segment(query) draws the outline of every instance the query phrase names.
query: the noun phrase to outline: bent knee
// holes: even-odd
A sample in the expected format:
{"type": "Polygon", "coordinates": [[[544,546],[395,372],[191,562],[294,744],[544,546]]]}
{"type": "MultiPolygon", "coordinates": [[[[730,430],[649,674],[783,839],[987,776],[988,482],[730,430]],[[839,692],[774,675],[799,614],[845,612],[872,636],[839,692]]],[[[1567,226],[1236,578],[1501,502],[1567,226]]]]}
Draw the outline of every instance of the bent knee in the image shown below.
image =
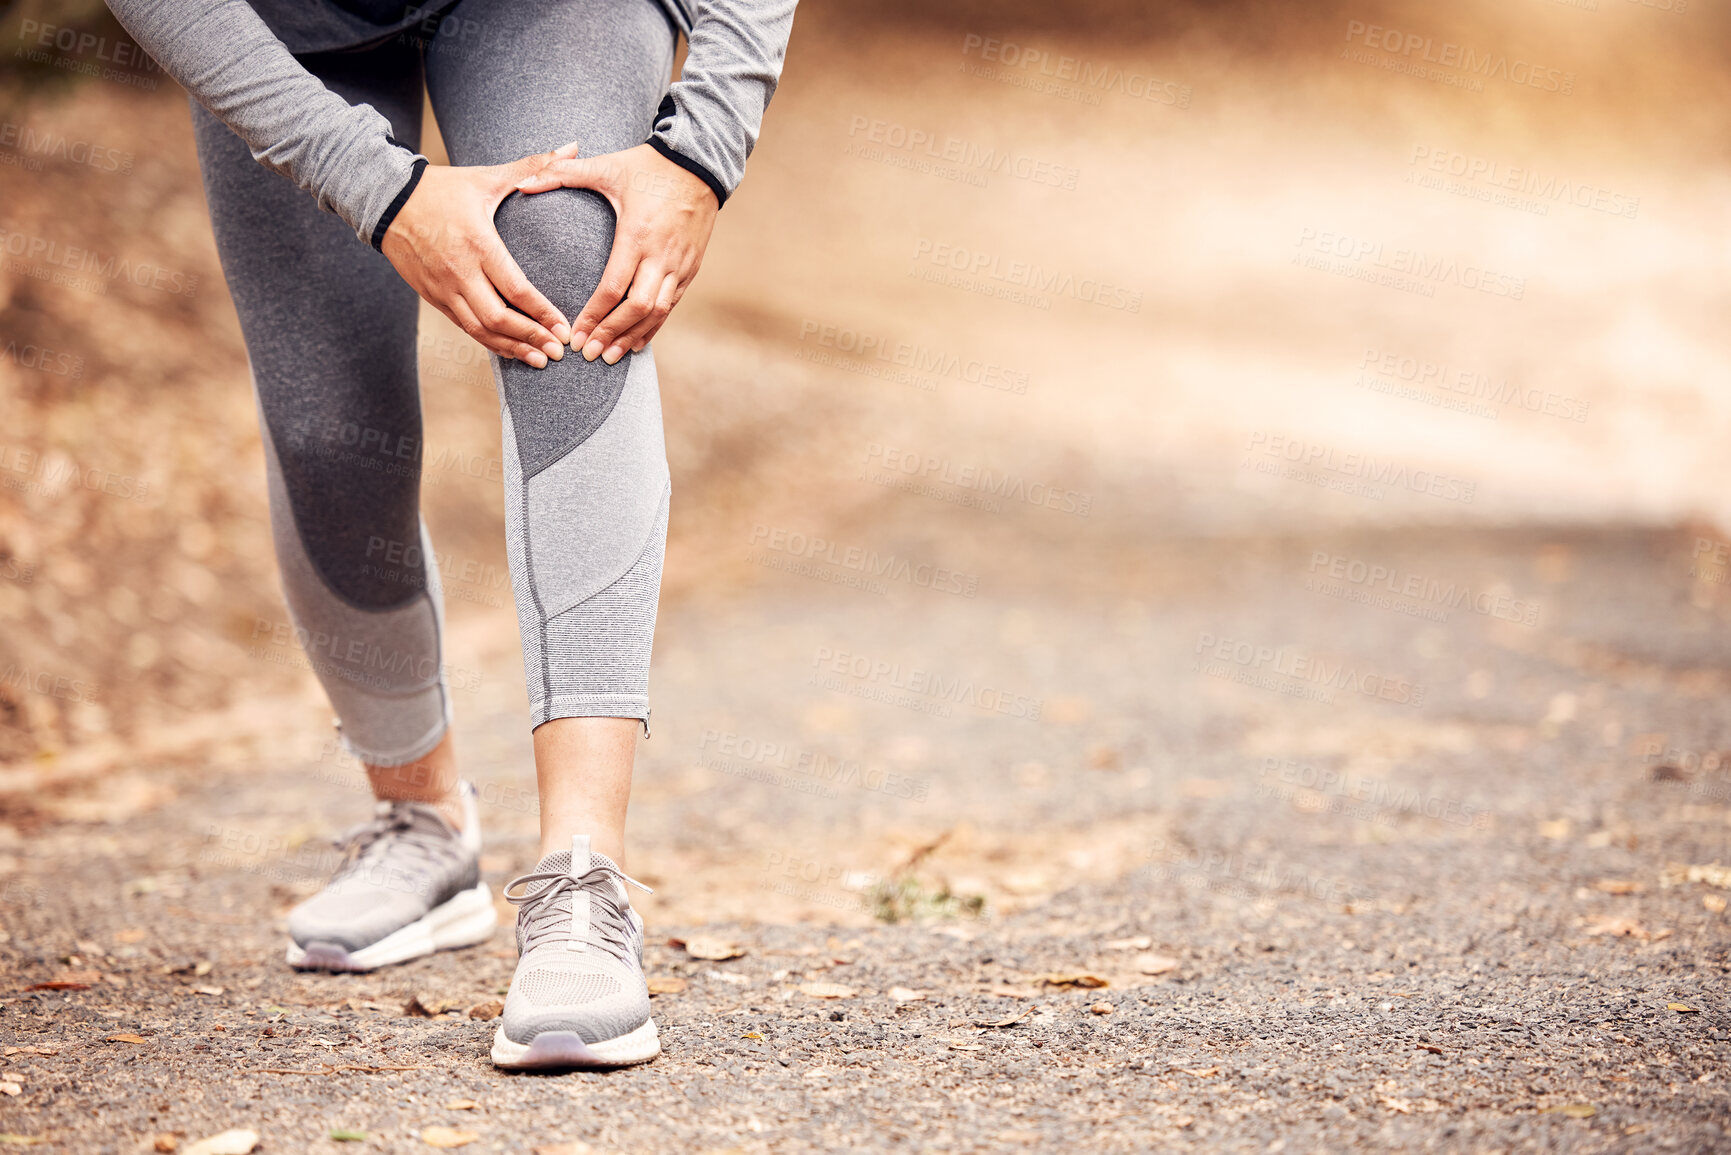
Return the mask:
{"type": "Polygon", "coordinates": [[[610,204],[597,193],[581,189],[559,189],[530,196],[515,194],[507,198],[495,215],[499,235],[532,284],[568,315],[580,308],[598,284],[609,255],[616,224],[610,204]]]}

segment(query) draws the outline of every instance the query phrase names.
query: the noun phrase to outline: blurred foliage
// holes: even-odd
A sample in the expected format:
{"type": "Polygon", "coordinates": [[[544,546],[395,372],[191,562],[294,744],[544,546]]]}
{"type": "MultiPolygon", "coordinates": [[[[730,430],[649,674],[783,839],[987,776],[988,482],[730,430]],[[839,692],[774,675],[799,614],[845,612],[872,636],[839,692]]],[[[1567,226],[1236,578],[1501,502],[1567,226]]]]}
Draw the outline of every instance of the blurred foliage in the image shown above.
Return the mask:
{"type": "Polygon", "coordinates": [[[986,917],[987,904],[983,894],[953,894],[947,883],[930,881],[904,874],[877,883],[868,894],[868,901],[875,918],[888,924],[930,920],[975,919],[986,917]]]}
{"type": "Polygon", "coordinates": [[[42,96],[64,96],[77,88],[88,77],[59,65],[60,53],[51,52],[47,61],[26,56],[24,49],[34,44],[34,37],[27,38],[26,32],[39,32],[42,26],[73,29],[80,35],[100,37],[107,43],[133,43],[102,0],[0,0],[0,91],[0,100],[10,109],[42,96]]]}

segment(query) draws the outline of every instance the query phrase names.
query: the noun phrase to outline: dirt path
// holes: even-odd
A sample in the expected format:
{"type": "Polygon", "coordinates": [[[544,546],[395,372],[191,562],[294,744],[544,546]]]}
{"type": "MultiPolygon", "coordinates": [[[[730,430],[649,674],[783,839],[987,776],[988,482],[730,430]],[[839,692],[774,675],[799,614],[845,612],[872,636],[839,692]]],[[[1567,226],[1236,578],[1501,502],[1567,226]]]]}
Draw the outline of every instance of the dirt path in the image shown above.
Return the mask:
{"type": "MultiPolygon", "coordinates": [[[[155,1133],[255,1129],[269,1151],[346,1151],[333,1131],[366,1132],[365,1149],[414,1151],[431,1125],[475,1133],[471,1151],[518,1151],[568,1141],[577,1151],[1059,1149],[1086,1135],[1089,1149],[1710,1149],[1728,1142],[1725,890],[1731,853],[1725,745],[1724,586],[1689,574],[1690,538],[1624,533],[1573,538],[1404,536],[1172,545],[1161,564],[1119,572],[1120,595],[1089,599],[845,593],[798,575],[769,574],[759,595],[672,610],[661,628],[656,736],[644,747],[631,864],[652,886],[650,973],[684,988],[655,998],[667,1053],[643,1070],[553,1078],[504,1076],[485,1062],[490,1025],[464,1013],[502,994],[512,969],[508,939],[366,977],[296,976],[279,964],[283,912],[329,868],[321,838],[358,813],[353,768],[300,753],[152,771],[132,803],[97,784],[58,791],[54,814],[109,812],[107,823],[26,814],[2,895],[5,1068],[0,1129],[66,1152],[146,1151],[155,1133]],[[1461,581],[1538,607],[1534,628],[1457,608],[1435,624],[1305,587],[1319,552],[1461,581]],[[1039,701],[1038,721],[904,688],[894,703],[865,698],[887,684],[833,669],[842,651],[1039,701]],[[1287,676],[1301,657],[1381,675],[1354,691],[1287,676]],[[668,941],[699,934],[740,945],[742,958],[702,962],[668,941]],[[1241,641],[1284,652],[1250,674],[1231,657],[1241,641]],[[434,1019],[403,1014],[415,995],[457,1009],[434,1019]],[[89,989],[27,989],[60,978],[89,989]]],[[[461,711],[463,748],[487,798],[488,878],[502,883],[533,854],[532,781],[502,662],[461,711]]]]}

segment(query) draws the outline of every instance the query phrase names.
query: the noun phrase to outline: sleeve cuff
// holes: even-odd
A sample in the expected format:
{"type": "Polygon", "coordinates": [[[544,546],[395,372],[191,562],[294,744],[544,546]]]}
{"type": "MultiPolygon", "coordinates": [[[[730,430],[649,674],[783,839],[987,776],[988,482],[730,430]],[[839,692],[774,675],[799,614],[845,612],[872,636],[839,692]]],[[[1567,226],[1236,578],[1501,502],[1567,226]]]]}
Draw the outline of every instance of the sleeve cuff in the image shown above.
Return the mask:
{"type": "Polygon", "coordinates": [[[697,177],[707,185],[717,198],[719,207],[725,204],[728,194],[725,187],[708,168],[697,161],[673,149],[658,135],[651,135],[646,142],[661,155],[697,177]]]}
{"type": "Polygon", "coordinates": [[[415,160],[411,173],[407,181],[383,212],[375,225],[370,238],[371,247],[382,252],[382,242],[390,226],[417,186],[429,162],[423,157],[415,160]]]}

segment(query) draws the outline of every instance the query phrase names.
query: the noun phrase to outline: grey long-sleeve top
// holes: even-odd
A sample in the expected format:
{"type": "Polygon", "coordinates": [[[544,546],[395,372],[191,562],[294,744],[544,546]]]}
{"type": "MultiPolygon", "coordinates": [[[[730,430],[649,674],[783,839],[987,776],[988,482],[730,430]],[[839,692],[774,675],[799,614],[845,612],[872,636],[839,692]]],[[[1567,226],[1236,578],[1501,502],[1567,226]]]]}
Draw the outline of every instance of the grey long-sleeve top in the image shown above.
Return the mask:
{"type": "MultiPolygon", "coordinates": [[[[127,31],[183,88],[246,141],[257,161],[297,182],[375,247],[416,182],[426,160],[392,139],[387,118],[367,105],[351,105],[302,68],[294,54],[357,47],[381,41],[436,17],[457,0],[430,0],[422,8],[392,0],[216,0],[106,0],[127,31]]],[[[683,73],[662,102],[648,144],[705,181],[722,203],[739,184],[780,73],[797,0],[658,0],[675,26],[689,37],[683,73]]]]}

